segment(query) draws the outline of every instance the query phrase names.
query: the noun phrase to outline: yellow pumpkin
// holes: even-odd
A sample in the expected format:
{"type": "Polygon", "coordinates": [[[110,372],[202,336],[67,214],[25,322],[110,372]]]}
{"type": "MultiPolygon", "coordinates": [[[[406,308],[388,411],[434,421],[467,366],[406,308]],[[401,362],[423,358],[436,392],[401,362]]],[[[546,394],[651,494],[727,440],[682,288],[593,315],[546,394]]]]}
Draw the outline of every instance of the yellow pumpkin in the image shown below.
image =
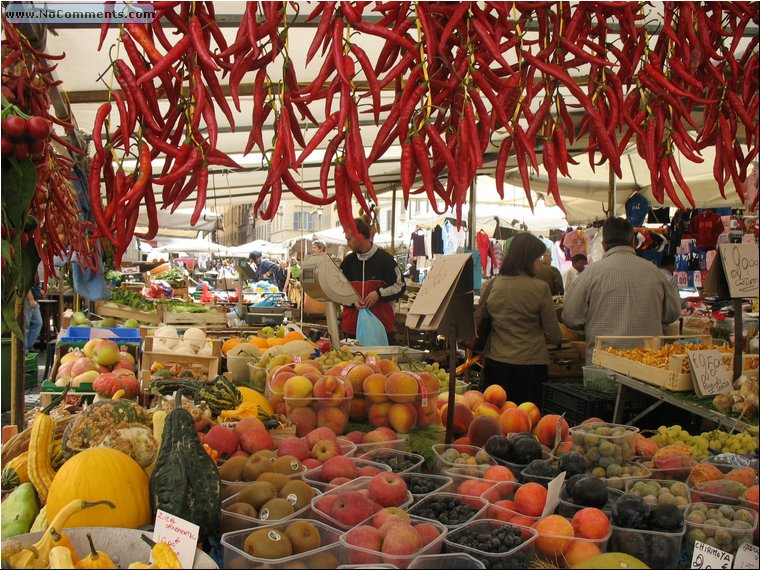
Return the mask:
{"type": "Polygon", "coordinates": [[[243,386],[239,386],[237,387],[243,398],[243,403],[253,404],[261,407],[265,414],[272,415],[273,411],[271,404],[261,393],[251,388],[243,386]]]}
{"type": "Polygon", "coordinates": [[[68,459],[56,474],[50,487],[47,505],[47,515],[50,520],[73,499],[92,501],[105,500],[113,502],[117,509],[111,509],[106,506],[98,506],[77,513],[68,520],[66,527],[104,526],[109,527],[136,528],[152,522],[152,513],[150,505],[149,481],[143,469],[129,456],[115,449],[104,447],[98,447],[85,450],[68,459]]]}

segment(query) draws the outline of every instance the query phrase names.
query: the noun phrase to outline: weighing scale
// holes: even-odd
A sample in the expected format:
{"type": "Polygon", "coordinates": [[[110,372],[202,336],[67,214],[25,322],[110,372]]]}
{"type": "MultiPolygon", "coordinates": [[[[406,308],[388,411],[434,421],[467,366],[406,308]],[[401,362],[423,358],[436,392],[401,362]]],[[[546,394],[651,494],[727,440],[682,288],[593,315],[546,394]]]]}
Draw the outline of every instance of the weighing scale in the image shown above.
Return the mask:
{"type": "Polygon", "coordinates": [[[325,302],[328,332],[333,348],[338,348],[340,341],[340,337],[337,316],[337,305],[352,305],[361,299],[333,259],[327,254],[314,254],[305,258],[301,264],[302,270],[300,278],[304,293],[317,300],[325,302]]]}

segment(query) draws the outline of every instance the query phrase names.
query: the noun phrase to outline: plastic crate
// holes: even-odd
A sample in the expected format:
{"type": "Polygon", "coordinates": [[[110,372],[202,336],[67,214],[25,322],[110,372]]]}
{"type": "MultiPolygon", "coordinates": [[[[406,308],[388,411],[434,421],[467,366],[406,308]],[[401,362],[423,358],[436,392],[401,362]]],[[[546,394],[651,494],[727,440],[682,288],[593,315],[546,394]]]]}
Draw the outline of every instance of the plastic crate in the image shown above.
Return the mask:
{"type": "Polygon", "coordinates": [[[565,413],[565,418],[570,425],[577,425],[586,419],[592,417],[597,417],[606,421],[611,421],[614,413],[615,399],[612,395],[588,388],[582,385],[563,383],[545,383],[543,387],[543,397],[542,414],[560,414],[565,413]]]}
{"type": "Polygon", "coordinates": [[[588,388],[594,390],[608,394],[617,394],[618,388],[618,384],[614,379],[613,374],[610,370],[592,365],[587,366],[583,366],[583,385],[588,388]]]}
{"type": "Polygon", "coordinates": [[[30,352],[25,354],[25,379],[24,386],[26,390],[32,389],[36,387],[38,382],[38,371],[39,353],[34,352],[30,352]]]}
{"type": "MultiPolygon", "coordinates": [[[[114,337],[110,337],[114,340],[120,340],[134,342],[142,344],[142,340],[139,328],[117,327],[119,328],[100,328],[95,330],[103,331],[104,330],[113,333],[114,337]]],[[[74,342],[90,340],[93,327],[69,327],[59,340],[61,342],[74,342]]]]}

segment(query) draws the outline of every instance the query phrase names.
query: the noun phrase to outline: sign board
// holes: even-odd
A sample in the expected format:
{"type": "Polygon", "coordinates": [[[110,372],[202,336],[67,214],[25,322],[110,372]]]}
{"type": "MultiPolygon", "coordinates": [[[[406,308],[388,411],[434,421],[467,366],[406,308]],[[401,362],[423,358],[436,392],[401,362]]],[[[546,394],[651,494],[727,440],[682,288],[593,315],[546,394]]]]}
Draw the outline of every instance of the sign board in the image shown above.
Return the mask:
{"type": "Polygon", "coordinates": [[[757,569],[760,561],[760,548],[753,544],[743,543],[739,548],[735,556],[734,565],[734,569],[757,569]]]}
{"type": "Polygon", "coordinates": [[[728,393],[732,390],[732,384],[729,372],[726,368],[723,361],[722,353],[716,349],[711,349],[707,350],[691,350],[687,351],[693,380],[694,388],[698,397],[705,397],[719,394],[728,393]]]}
{"type": "Polygon", "coordinates": [[[451,323],[456,323],[458,338],[466,340],[474,337],[473,276],[473,268],[472,255],[468,253],[444,255],[435,260],[407,314],[406,323],[411,329],[426,330],[439,330],[451,323]]]}
{"type": "Polygon", "coordinates": [[[690,568],[695,569],[732,569],[733,555],[700,541],[695,541],[690,568]]]}
{"type": "Polygon", "coordinates": [[[183,568],[192,568],[194,563],[199,533],[199,526],[192,523],[170,513],[159,509],[156,514],[153,537],[154,542],[165,542],[172,548],[177,555],[183,568]]]}
{"type": "Polygon", "coordinates": [[[704,289],[706,295],[717,295],[722,298],[741,298],[757,296],[759,282],[759,262],[758,249],[755,244],[718,244],[719,255],[717,255],[709,273],[704,289]]]}

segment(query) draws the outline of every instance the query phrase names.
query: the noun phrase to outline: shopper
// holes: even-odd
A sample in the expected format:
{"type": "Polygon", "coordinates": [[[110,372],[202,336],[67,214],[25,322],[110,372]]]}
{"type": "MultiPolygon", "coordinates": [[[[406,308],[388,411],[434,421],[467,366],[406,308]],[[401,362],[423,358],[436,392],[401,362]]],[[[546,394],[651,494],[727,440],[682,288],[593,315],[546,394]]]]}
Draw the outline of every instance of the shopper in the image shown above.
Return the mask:
{"type": "Polygon", "coordinates": [[[529,233],[525,232],[515,236],[503,260],[499,273],[494,279],[486,299],[486,309],[493,325],[485,344],[484,354],[483,385],[500,384],[507,392],[509,399],[517,404],[528,401],[542,406],[543,384],[548,376],[549,352],[546,344],[557,345],[561,340],[561,332],[549,285],[542,280],[536,278],[546,247],[541,240],[529,233]]]}
{"type": "Polygon", "coordinates": [[[552,259],[551,251],[541,242],[545,249],[545,253],[541,257],[541,263],[536,269],[535,276],[549,285],[551,294],[552,296],[563,295],[564,293],[564,287],[561,272],[555,267],[551,265],[552,259]]]}
{"type": "Polygon", "coordinates": [[[312,242],[311,251],[312,254],[321,254],[326,253],[326,243],[319,239],[317,239],[312,242]]]}
{"type": "Polygon", "coordinates": [[[38,301],[42,298],[42,285],[37,276],[35,283],[27,293],[24,299],[25,335],[25,348],[26,352],[31,352],[37,341],[43,325],[43,321],[40,308],[38,301]]]}
{"type": "Polygon", "coordinates": [[[395,345],[395,315],[393,302],[404,293],[406,286],[399,267],[394,257],[384,250],[372,243],[370,228],[366,221],[360,218],[355,218],[357,233],[353,233],[350,229],[346,229],[346,238],[351,251],[340,264],[340,268],[360,296],[360,300],[352,306],[344,307],[342,315],[342,330],[348,337],[356,337],[356,332],[359,308],[369,308],[382,323],[388,336],[389,345],[395,345]]]}
{"type": "Polygon", "coordinates": [[[562,320],[570,329],[583,327],[587,344],[586,360],[590,363],[597,336],[658,336],[662,334],[663,326],[676,320],[680,314],[680,298],[663,274],[653,263],[637,256],[634,249],[635,236],[632,224],[621,218],[609,218],[602,227],[604,256],[586,268],[583,277],[578,280],[564,300],[562,320]]]}
{"type": "Polygon", "coordinates": [[[587,257],[585,254],[579,253],[572,256],[572,265],[565,273],[563,277],[564,290],[564,294],[567,295],[572,286],[588,264],[587,257]]]}
{"type": "Polygon", "coordinates": [[[254,279],[255,282],[262,281],[267,281],[277,286],[278,284],[278,276],[281,271],[280,266],[273,261],[262,257],[262,253],[259,251],[253,251],[249,256],[249,261],[252,261],[255,265],[256,276],[254,279]]]}
{"type": "Polygon", "coordinates": [[[287,267],[285,283],[282,291],[289,292],[290,288],[291,281],[298,281],[300,278],[301,268],[296,257],[291,257],[289,266],[287,267]]]}

